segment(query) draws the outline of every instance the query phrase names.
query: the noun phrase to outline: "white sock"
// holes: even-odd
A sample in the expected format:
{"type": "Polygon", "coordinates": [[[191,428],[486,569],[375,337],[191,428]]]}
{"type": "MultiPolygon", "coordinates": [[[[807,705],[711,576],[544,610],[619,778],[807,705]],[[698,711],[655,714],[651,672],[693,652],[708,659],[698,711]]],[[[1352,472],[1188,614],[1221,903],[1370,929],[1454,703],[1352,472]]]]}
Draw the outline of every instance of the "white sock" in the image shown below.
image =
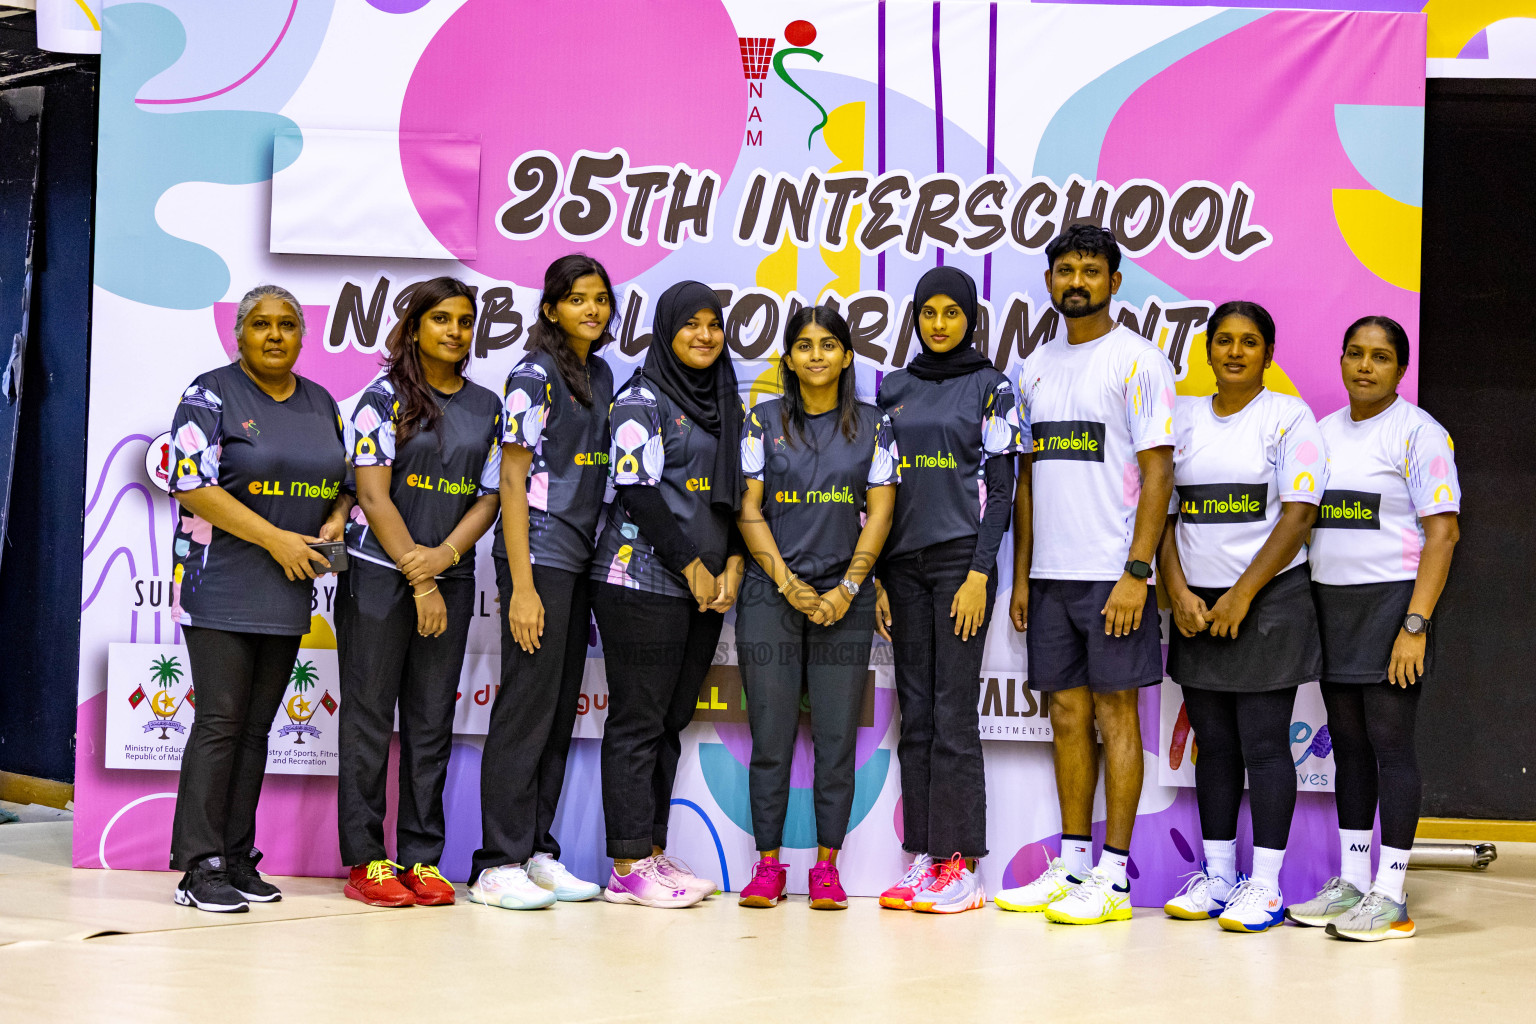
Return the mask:
{"type": "Polygon", "coordinates": [[[1229,890],[1236,882],[1237,877],[1236,862],[1236,839],[1222,841],[1204,840],[1202,844],[1206,865],[1206,872],[1208,877],[1219,884],[1213,887],[1219,889],[1223,887],[1229,890]]]}
{"type": "Polygon", "coordinates": [[[1079,881],[1086,880],[1092,869],[1092,838],[1087,836],[1076,836],[1064,834],[1062,838],[1061,857],[1068,874],[1079,881]]]}
{"type": "Polygon", "coordinates": [[[1255,846],[1253,850],[1253,870],[1251,876],[1254,883],[1279,891],[1278,876],[1280,872],[1285,854],[1285,849],[1274,849],[1255,846]]]}
{"type": "Polygon", "coordinates": [[[1122,890],[1128,889],[1127,866],[1129,858],[1129,852],[1117,850],[1107,845],[1103,848],[1098,864],[1098,869],[1109,878],[1113,886],[1122,890]]]}
{"type": "Polygon", "coordinates": [[[1371,852],[1373,840],[1373,830],[1348,830],[1340,828],[1341,862],[1340,877],[1364,893],[1369,890],[1371,877],[1371,852]]]}
{"type": "Polygon", "coordinates": [[[1411,851],[1382,845],[1380,849],[1380,863],[1372,890],[1387,896],[1401,904],[1405,899],[1405,877],[1411,851]]]}

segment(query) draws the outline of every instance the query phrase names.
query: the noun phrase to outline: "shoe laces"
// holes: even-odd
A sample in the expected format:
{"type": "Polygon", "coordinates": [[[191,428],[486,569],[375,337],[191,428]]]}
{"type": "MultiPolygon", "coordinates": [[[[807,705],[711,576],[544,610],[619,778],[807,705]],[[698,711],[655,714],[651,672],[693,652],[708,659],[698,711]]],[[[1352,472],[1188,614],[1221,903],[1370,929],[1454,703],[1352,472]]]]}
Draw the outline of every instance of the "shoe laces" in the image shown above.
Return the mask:
{"type": "Polygon", "coordinates": [[[654,855],[632,863],[631,873],[668,887],[674,887],[670,879],[664,876],[659,856],[654,855]]]}
{"type": "Polygon", "coordinates": [[[769,884],[776,880],[776,876],[785,869],[780,862],[765,858],[758,861],[754,870],[754,882],[762,882],[769,884]]]}
{"type": "Polygon", "coordinates": [[[966,870],[966,860],[957,852],[940,867],[936,878],[931,887],[932,891],[939,891],[960,879],[966,870]]]}
{"type": "Polygon", "coordinates": [[[526,867],[531,867],[536,863],[546,872],[556,877],[565,876],[570,874],[567,868],[552,855],[547,853],[539,853],[530,858],[526,867]]]}
{"type": "Polygon", "coordinates": [[[652,856],[651,859],[662,873],[680,878],[687,877],[694,877],[694,873],[686,863],[663,852],[652,856]]]}
{"type": "Polygon", "coordinates": [[[1062,859],[1058,857],[1052,859],[1047,867],[1038,880],[1065,880],[1069,873],[1062,859]]]}
{"type": "Polygon", "coordinates": [[[1384,908],[1383,904],[1388,901],[1389,897],[1372,889],[1362,900],[1357,909],[1358,914],[1369,917],[1382,912],[1384,908]]]}
{"type": "Polygon", "coordinates": [[[917,888],[935,871],[935,866],[931,858],[926,855],[920,855],[914,860],[898,883],[898,887],[917,888]]]}
{"type": "Polygon", "coordinates": [[[387,859],[369,861],[366,871],[367,880],[375,884],[380,884],[384,881],[395,877],[397,871],[404,870],[402,865],[387,859]]]}
{"type": "Polygon", "coordinates": [[[1333,899],[1343,895],[1345,890],[1345,882],[1341,876],[1335,876],[1329,880],[1319,892],[1317,897],[1333,899]]]}
{"type": "Polygon", "coordinates": [[[823,886],[830,886],[834,884],[840,884],[840,876],[836,864],[827,861],[818,863],[812,870],[819,875],[819,884],[823,886]]]}
{"type": "Polygon", "coordinates": [[[437,865],[418,863],[412,868],[412,872],[419,880],[435,880],[449,885],[447,880],[440,872],[437,865]]]}
{"type": "Polygon", "coordinates": [[[1209,885],[1210,877],[1203,867],[1180,877],[1187,880],[1175,894],[1175,899],[1185,895],[1193,895],[1198,887],[1209,885]]]}
{"type": "Polygon", "coordinates": [[[1242,910],[1251,907],[1260,907],[1264,904],[1268,887],[1254,882],[1246,876],[1241,878],[1228,899],[1227,910],[1242,910]]]}

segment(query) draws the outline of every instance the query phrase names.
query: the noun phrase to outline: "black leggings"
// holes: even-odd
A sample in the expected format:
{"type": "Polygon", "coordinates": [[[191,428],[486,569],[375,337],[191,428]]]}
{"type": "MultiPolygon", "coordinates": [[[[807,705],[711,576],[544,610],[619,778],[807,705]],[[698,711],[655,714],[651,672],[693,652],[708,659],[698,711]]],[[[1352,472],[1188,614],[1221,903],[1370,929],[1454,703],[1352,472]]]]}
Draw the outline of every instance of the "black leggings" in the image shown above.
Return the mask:
{"type": "Polygon", "coordinates": [[[1337,684],[1321,683],[1336,766],[1336,802],[1340,829],[1372,830],[1379,800],[1382,845],[1400,849],[1411,849],[1419,819],[1422,787],[1415,746],[1416,715],[1422,684],[1402,688],[1386,682],[1371,684],[1337,684]]]}
{"type": "Polygon", "coordinates": [[[1290,727],[1297,686],[1259,693],[1234,693],[1185,687],[1182,692],[1197,746],[1195,764],[1197,797],[1203,839],[1211,841],[1235,840],[1246,769],[1248,781],[1254,846],[1270,849],[1286,848],[1296,801],[1295,765],[1290,752],[1290,727]]]}

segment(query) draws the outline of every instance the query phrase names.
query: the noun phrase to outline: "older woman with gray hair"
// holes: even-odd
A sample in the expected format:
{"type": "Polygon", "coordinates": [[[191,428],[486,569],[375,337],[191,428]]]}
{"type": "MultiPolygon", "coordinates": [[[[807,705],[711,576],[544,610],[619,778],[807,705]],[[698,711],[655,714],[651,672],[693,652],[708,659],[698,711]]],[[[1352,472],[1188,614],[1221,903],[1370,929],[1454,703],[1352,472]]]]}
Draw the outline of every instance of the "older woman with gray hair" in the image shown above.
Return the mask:
{"type": "Polygon", "coordinates": [[[250,901],[271,902],[282,895],[256,871],[255,814],[265,771],[269,731],[287,686],[302,636],[309,631],[313,579],[331,566],[312,544],[340,541],[352,498],[342,492],[346,463],[339,408],[323,387],[293,373],[304,335],[303,308],[290,292],[270,284],[250,290],[239,303],[235,326],[238,360],[198,376],[182,395],[173,419],[171,491],[179,504],[174,534],[173,614],[185,634],[197,708],[182,760],[171,843],[171,867],[185,872],[175,892],[175,902],[207,911],[244,912],[250,901]]]}

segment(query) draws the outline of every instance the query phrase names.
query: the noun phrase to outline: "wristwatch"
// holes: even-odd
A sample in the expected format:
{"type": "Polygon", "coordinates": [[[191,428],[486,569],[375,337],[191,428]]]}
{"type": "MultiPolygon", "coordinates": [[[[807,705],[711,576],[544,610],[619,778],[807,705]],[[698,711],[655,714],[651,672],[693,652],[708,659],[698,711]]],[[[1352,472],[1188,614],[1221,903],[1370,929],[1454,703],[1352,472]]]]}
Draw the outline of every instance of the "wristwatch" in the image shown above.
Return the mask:
{"type": "Polygon", "coordinates": [[[1430,619],[1416,613],[1410,613],[1404,618],[1403,629],[1411,635],[1422,635],[1427,633],[1430,625],[1430,619]]]}
{"type": "Polygon", "coordinates": [[[847,591],[851,598],[856,597],[859,593],[861,588],[859,584],[845,577],[840,580],[840,586],[847,591]]]}
{"type": "Polygon", "coordinates": [[[1135,560],[1125,562],[1124,570],[1136,579],[1145,580],[1149,579],[1152,573],[1152,567],[1148,562],[1135,560]]]}

